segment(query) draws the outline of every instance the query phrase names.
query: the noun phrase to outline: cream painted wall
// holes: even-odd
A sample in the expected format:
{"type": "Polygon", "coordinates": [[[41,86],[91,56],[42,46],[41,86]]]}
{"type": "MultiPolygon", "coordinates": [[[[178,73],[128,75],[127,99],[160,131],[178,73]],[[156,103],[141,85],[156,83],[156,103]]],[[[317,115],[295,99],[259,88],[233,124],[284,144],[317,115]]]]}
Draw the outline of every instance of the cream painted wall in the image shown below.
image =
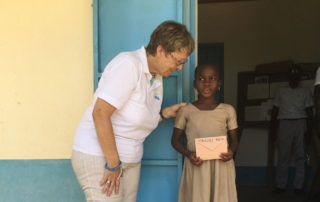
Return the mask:
{"type": "Polygon", "coordinates": [[[60,0],[12,0],[8,1],[0,0],[0,40],[0,91],[1,95],[0,106],[0,159],[44,159],[71,158],[72,140],[78,123],[84,111],[91,101],[93,93],[93,52],[92,13],[91,0],[70,0],[66,1],[60,0]]]}
{"type": "MultiPolygon", "coordinates": [[[[237,101],[237,73],[241,71],[253,71],[256,64],[266,63],[290,59],[297,63],[302,62],[320,62],[320,11],[320,0],[257,0],[255,1],[249,1],[222,3],[206,4],[199,4],[198,19],[198,39],[200,43],[211,42],[223,42],[225,53],[224,68],[225,102],[231,104],[236,107],[237,101]]],[[[237,164],[245,166],[262,166],[266,165],[267,140],[267,131],[261,130],[244,130],[237,158],[237,164]]]]}

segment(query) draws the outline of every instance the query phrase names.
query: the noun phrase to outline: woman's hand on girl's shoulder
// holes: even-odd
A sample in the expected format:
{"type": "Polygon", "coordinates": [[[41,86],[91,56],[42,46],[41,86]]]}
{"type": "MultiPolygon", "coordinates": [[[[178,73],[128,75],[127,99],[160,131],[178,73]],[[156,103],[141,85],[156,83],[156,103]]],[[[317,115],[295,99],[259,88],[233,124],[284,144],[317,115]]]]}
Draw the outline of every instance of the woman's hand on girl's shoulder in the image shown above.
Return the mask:
{"type": "Polygon", "coordinates": [[[233,158],[233,154],[234,154],[232,150],[230,149],[227,150],[229,151],[225,153],[221,153],[220,158],[221,156],[221,160],[225,162],[231,160],[233,158]]]}
{"type": "Polygon", "coordinates": [[[177,117],[176,116],[180,108],[185,106],[188,104],[184,102],[181,102],[183,103],[174,104],[163,109],[162,110],[162,114],[164,117],[165,118],[177,117]]]}
{"type": "Polygon", "coordinates": [[[193,165],[200,166],[202,165],[203,161],[203,160],[198,157],[197,157],[195,152],[189,152],[191,153],[187,156],[193,165]]]}

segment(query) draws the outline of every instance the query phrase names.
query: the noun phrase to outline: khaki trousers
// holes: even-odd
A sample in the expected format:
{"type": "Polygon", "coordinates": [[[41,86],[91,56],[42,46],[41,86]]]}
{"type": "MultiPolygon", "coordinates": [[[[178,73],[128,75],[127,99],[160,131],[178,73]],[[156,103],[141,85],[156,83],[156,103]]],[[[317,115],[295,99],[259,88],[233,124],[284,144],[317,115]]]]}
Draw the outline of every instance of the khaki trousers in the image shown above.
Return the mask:
{"type": "Polygon", "coordinates": [[[100,182],[104,175],[105,168],[104,168],[106,161],[104,157],[91,155],[87,154],[77,151],[73,150],[71,162],[79,183],[83,190],[84,191],[87,202],[136,202],[140,173],[141,163],[122,163],[123,175],[120,180],[120,185],[119,194],[111,193],[113,194],[109,197],[101,192],[103,187],[100,186],[100,182]]]}

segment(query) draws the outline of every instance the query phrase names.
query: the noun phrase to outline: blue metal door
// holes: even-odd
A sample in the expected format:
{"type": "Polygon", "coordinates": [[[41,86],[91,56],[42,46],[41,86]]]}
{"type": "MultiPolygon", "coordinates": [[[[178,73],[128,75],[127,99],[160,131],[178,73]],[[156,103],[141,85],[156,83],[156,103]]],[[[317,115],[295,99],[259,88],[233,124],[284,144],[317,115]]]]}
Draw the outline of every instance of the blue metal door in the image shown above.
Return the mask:
{"type": "MultiPolygon", "coordinates": [[[[94,0],[93,6],[94,12],[94,86],[97,87],[98,80],[106,65],[112,58],[120,52],[134,50],[147,45],[150,36],[153,30],[162,22],[166,20],[172,20],[183,23],[188,27],[194,37],[195,29],[195,0],[98,0],[94,0]]],[[[138,202],[176,202],[182,169],[182,157],[172,148],[170,143],[174,120],[170,119],[161,123],[157,129],[147,138],[144,144],[144,154],[142,162],[141,174],[138,197],[138,202]]],[[[193,75],[195,58],[193,54],[190,58],[188,63],[184,65],[184,70],[175,72],[169,77],[164,79],[164,99],[163,106],[167,106],[176,103],[184,101],[189,101],[192,95],[192,83],[189,75],[193,75]]]]}

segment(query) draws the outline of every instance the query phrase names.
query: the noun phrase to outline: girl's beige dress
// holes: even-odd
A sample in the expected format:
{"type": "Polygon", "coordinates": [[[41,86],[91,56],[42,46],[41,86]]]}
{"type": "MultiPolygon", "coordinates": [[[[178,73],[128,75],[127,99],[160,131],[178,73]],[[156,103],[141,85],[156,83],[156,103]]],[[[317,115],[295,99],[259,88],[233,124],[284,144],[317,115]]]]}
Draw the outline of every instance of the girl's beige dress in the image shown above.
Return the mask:
{"type": "MultiPolygon", "coordinates": [[[[237,202],[237,194],[235,182],[235,172],[234,161],[232,160],[225,162],[218,160],[212,160],[204,161],[200,167],[194,166],[187,157],[185,157],[182,178],[179,193],[179,202],[237,202]]],[[[187,150],[195,152],[195,143],[194,139],[198,138],[220,136],[226,136],[228,130],[232,130],[237,128],[236,114],[234,109],[231,105],[220,103],[214,110],[200,110],[192,104],[190,104],[180,109],[175,122],[175,127],[185,131],[187,138],[187,150]]]]}

